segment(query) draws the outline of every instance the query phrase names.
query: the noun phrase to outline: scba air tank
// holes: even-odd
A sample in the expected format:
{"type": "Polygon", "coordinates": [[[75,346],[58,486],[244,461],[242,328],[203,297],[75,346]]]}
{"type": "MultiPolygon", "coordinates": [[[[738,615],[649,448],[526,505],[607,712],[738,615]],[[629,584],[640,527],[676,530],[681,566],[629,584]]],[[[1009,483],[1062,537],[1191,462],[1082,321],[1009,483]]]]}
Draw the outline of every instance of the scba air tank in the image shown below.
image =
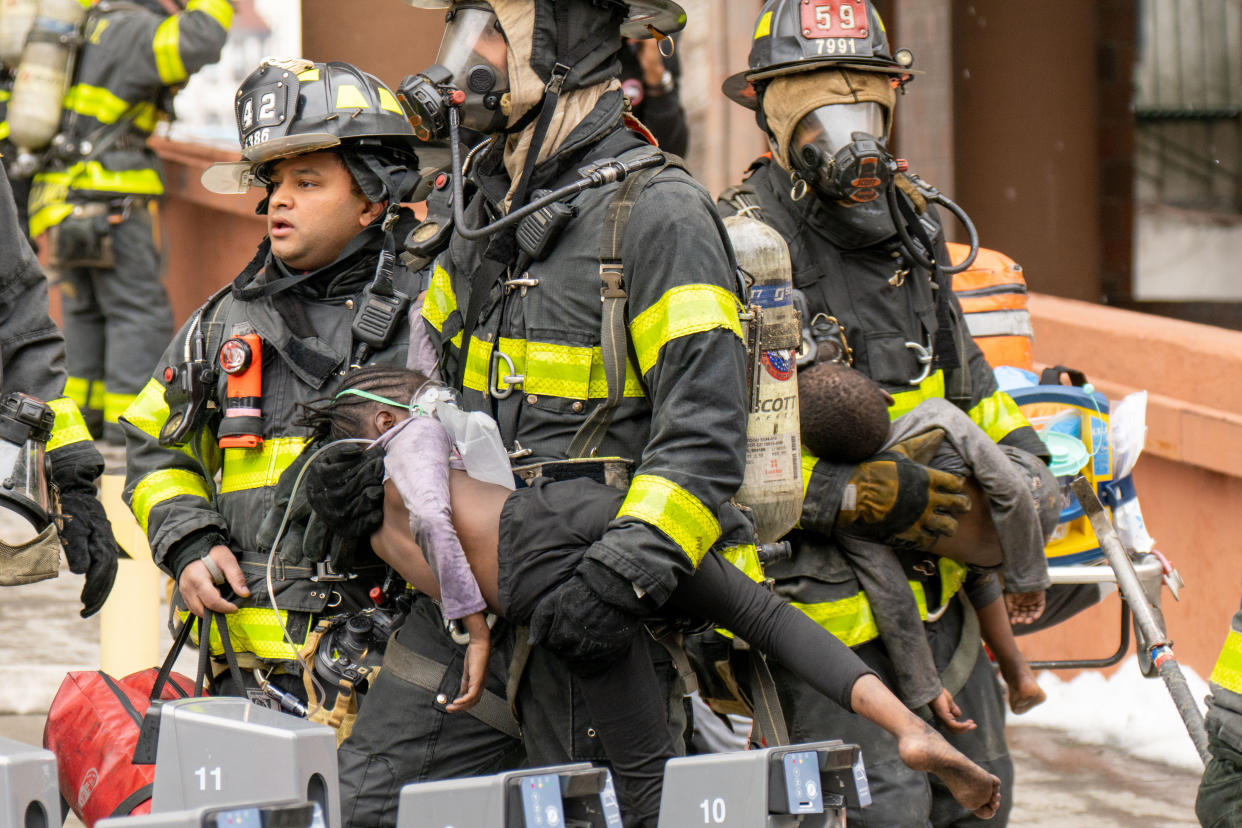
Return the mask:
{"type": "Polygon", "coordinates": [[[20,62],[27,35],[32,27],[38,11],[38,0],[0,0],[0,63],[14,71],[20,62]]]}
{"type": "Polygon", "coordinates": [[[69,83],[79,30],[87,11],[79,0],[39,0],[37,16],[29,34],[16,75],[8,112],[10,139],[21,151],[31,152],[44,149],[57,133],[61,118],[62,102],[69,83]]]}
{"type": "Polygon", "coordinates": [[[776,542],[794,526],[801,514],[802,498],[798,399],[795,358],[802,338],[794,306],[790,256],[786,243],[776,231],[757,219],[733,215],[724,220],[738,264],[750,281],[747,303],[747,334],[749,406],[745,475],[736,499],[753,510],[759,544],[776,542]]]}

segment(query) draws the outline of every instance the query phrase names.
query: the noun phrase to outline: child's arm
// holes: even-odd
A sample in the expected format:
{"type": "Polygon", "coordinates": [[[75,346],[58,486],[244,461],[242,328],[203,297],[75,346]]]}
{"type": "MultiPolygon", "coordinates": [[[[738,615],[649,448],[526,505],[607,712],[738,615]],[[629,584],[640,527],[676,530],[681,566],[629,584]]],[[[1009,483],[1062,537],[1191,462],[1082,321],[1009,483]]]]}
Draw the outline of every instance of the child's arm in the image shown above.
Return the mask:
{"type": "Polygon", "coordinates": [[[449,457],[452,450],[452,440],[439,421],[429,417],[415,417],[402,425],[399,432],[386,445],[385,468],[400,494],[409,517],[409,530],[414,540],[422,549],[438,584],[445,616],[449,620],[462,618],[485,609],[486,604],[453,525],[449,486],[449,457]]]}
{"type": "Polygon", "coordinates": [[[419,591],[439,602],[440,598],[439,586],[421,550],[409,531],[409,516],[400,493],[392,479],[385,482],[385,496],[382,527],[370,537],[372,548],[381,559],[396,571],[398,575],[419,591]]]}
{"type": "Polygon", "coordinates": [[[490,632],[484,612],[475,612],[463,618],[462,622],[470,638],[465,655],[459,696],[446,706],[447,712],[452,713],[468,710],[477,703],[482,694],[487,675],[488,663],[490,652],[490,632]]]}

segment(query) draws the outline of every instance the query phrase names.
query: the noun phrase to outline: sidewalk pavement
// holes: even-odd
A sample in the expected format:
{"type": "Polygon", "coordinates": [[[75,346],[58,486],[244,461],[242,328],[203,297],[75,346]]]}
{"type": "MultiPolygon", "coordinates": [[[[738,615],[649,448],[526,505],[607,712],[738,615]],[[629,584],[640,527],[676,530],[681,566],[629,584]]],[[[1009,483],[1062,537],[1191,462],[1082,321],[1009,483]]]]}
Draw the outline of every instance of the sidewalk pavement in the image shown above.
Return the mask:
{"type": "MultiPolygon", "coordinates": [[[[1140,760],[1106,748],[1075,743],[1068,733],[1048,728],[1013,725],[1007,731],[1016,768],[1017,788],[1010,825],[1023,828],[1078,826],[1131,828],[1137,821],[1149,826],[1197,826],[1193,806],[1198,779],[1193,772],[1140,760]]],[[[64,570],[57,579],[20,587],[0,588],[0,736],[40,745],[45,713],[66,671],[99,668],[99,622],[95,619],[79,619],[81,577],[64,570]]],[[[177,667],[191,676],[195,672],[194,652],[187,650],[177,667]]],[[[161,630],[161,651],[166,651],[171,642],[166,629],[161,630]]],[[[72,817],[66,825],[78,825],[72,817]]]]}

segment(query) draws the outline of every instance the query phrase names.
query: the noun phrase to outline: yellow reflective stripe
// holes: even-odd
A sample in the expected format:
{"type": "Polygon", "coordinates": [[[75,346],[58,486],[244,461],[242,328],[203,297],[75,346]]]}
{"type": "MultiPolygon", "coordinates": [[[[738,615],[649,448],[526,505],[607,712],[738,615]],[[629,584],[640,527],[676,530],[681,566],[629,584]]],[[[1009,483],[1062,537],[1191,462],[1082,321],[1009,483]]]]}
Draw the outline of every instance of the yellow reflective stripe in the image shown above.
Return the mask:
{"type": "Polygon", "coordinates": [[[942,370],[937,370],[924,380],[920,385],[909,390],[892,392],[895,403],[887,409],[891,420],[911,411],[921,403],[929,399],[941,398],[945,396],[944,374],[942,370]]]}
{"type": "Polygon", "coordinates": [[[8,139],[10,132],[10,128],[9,124],[7,120],[0,122],[0,140],[8,139]]]}
{"type": "Polygon", "coordinates": [[[98,161],[78,162],[64,171],[39,173],[35,178],[30,201],[32,214],[30,221],[32,236],[36,236],[60,222],[72,212],[72,205],[66,203],[70,189],[153,196],[162,195],[165,190],[155,169],[108,171],[98,161]]]}
{"type": "Polygon", "coordinates": [[[642,374],[646,374],[657,362],[661,348],[674,339],[718,328],[730,329],[741,339],[742,333],[738,316],[741,306],[736,296],[730,291],[720,287],[704,284],[689,284],[670,289],[656,302],[637,316],[630,324],[630,331],[642,374]]]}
{"type": "Polygon", "coordinates": [[[972,407],[968,413],[972,420],[995,442],[999,442],[1010,433],[1029,424],[1015,402],[1007,393],[998,390],[972,407]]]}
{"type": "Polygon", "coordinates": [[[7,89],[0,89],[0,102],[7,102],[11,97],[11,90],[7,89]]]}
{"type": "Polygon", "coordinates": [[[382,109],[393,112],[396,114],[403,114],[403,111],[395,98],[389,90],[381,86],[377,88],[379,102],[382,109]]]}
{"type": "Polygon", "coordinates": [[[224,449],[223,471],[220,490],[222,494],[232,492],[274,486],[286,468],[299,456],[308,440],[300,437],[266,439],[261,447],[253,449],[229,448],[224,449]]]}
{"type": "Polygon", "coordinates": [[[185,7],[187,12],[199,11],[207,14],[211,17],[226,31],[230,29],[234,13],[234,8],[228,0],[190,0],[185,7]]]}
{"type": "Polygon", "coordinates": [[[771,29],[772,11],[766,11],[760,18],[756,27],[753,39],[758,39],[770,35],[771,29]]]}
{"type": "Polygon", "coordinates": [[[165,388],[158,380],[151,378],[122,414],[124,419],[147,435],[158,439],[159,434],[170,412],[164,398],[165,388]]]}
{"type": "Polygon", "coordinates": [[[188,75],[180,54],[180,15],[172,15],[161,22],[157,28],[153,40],[153,51],[158,72],[162,83],[167,86],[177,84],[187,79],[188,75]]]}
{"type": "Polygon", "coordinates": [[[938,568],[941,581],[942,603],[946,603],[964,584],[968,571],[965,565],[949,558],[941,557],[938,564],[938,568]]]}
{"type": "MultiPolygon", "coordinates": [[[[879,637],[872,608],[865,593],[860,592],[837,601],[814,603],[790,602],[792,606],[802,611],[818,624],[851,648],[860,645],[879,637]]],[[[956,594],[965,578],[965,568],[959,563],[950,561],[959,572],[953,571],[943,565],[946,559],[942,559],[941,571],[942,579],[942,600],[945,604],[956,594]]],[[[921,619],[925,621],[928,615],[927,603],[923,585],[916,581],[908,581],[921,619]]]]}
{"type": "MultiPolygon", "coordinates": [[[[450,275],[438,264],[434,267],[432,278],[421,311],[421,316],[438,331],[442,332],[445,321],[457,308],[456,298],[452,288],[450,275]]],[[[460,330],[451,340],[452,344],[459,348],[462,344],[462,334],[460,330]]]]}
{"type": "Polygon", "coordinates": [[[66,204],[59,204],[46,207],[31,214],[29,221],[31,237],[37,237],[48,229],[58,224],[71,214],[73,209],[72,205],[66,204]]]}
{"type": "MultiPolygon", "coordinates": [[[[463,387],[487,394],[491,352],[493,347],[492,342],[487,342],[472,336],[467,355],[465,367],[463,374],[463,387]]],[[[500,387],[508,387],[501,382],[500,387]]]]}
{"type": "Polygon", "coordinates": [[[809,486],[811,481],[814,468],[819,459],[814,455],[803,445],[801,448],[801,467],[803,499],[806,500],[809,486]]]}
{"type": "Polygon", "coordinates": [[[66,380],[64,394],[81,408],[86,408],[102,410],[104,406],[104,387],[102,382],[97,380],[93,381],[82,377],[69,376],[66,380]]]}
{"type": "MultiPolygon", "coordinates": [[[[131,103],[124,100],[105,88],[82,84],[76,84],[67,91],[62,104],[64,108],[81,115],[93,118],[105,124],[114,123],[130,109],[131,103]]],[[[148,100],[135,104],[134,126],[146,132],[150,132],[154,129],[158,116],[158,112],[154,103],[148,100]]]]}
{"type": "Polygon", "coordinates": [[[298,80],[302,82],[310,82],[319,80],[319,69],[309,69],[297,75],[298,80]]]}
{"type": "MultiPolygon", "coordinates": [[[[151,378],[134,400],[121,414],[119,419],[129,423],[156,441],[164,424],[169,416],[169,409],[164,398],[164,387],[158,380],[151,378]]],[[[219,454],[217,445],[210,433],[204,430],[200,437],[200,457],[196,457],[190,444],[179,447],[180,451],[199,462],[205,463],[213,473],[219,466],[219,454]]]]}
{"type": "Polygon", "coordinates": [[[720,552],[721,556],[740,570],[753,581],[761,583],[764,579],[764,572],[755,545],[751,544],[744,544],[724,548],[720,552]]]}
{"type": "Polygon", "coordinates": [[[74,443],[93,440],[77,404],[67,396],[52,400],[49,404],[55,415],[51,437],[46,445],[46,451],[52,451],[63,446],[74,443]]]}
{"type": "Polygon", "coordinates": [[[184,469],[163,469],[146,474],[136,485],[131,496],[131,510],[144,532],[148,531],[151,510],[159,504],[178,496],[189,495],[209,500],[210,496],[207,483],[201,475],[184,469]]]}
{"type": "MultiPolygon", "coordinates": [[[[602,399],[607,397],[608,389],[601,347],[573,346],[516,339],[500,338],[500,350],[513,361],[514,373],[524,377],[520,387],[524,393],[571,399],[602,399]]],[[[472,336],[464,378],[464,387],[486,393],[493,345],[472,336]]],[[[627,360],[623,396],[640,398],[645,396],[641,382],[632,364],[627,360]]],[[[502,360],[497,367],[502,373],[496,379],[497,389],[504,390],[509,386],[502,380],[509,370],[509,364],[502,360]]]]}
{"type": "Polygon", "coordinates": [[[618,512],[617,517],[632,517],[660,529],[674,541],[696,567],[711,546],[720,535],[720,526],[715,516],[698,498],[668,479],[653,475],[638,475],[631,483],[627,495],[618,512]]]}
{"type": "MultiPolygon", "coordinates": [[[[225,615],[232,648],[235,652],[247,652],[264,659],[275,660],[295,660],[298,652],[306,643],[305,637],[294,649],[286,642],[283,630],[288,623],[288,612],[254,607],[243,607],[236,612],[225,615]]],[[[215,624],[210,628],[209,647],[212,655],[223,655],[223,647],[215,624]]],[[[199,628],[197,624],[191,633],[191,641],[196,647],[199,643],[199,628]]],[[[179,617],[184,621],[189,612],[178,612],[179,617]]],[[[307,636],[311,632],[308,625],[307,636]]]]}
{"type": "Polygon", "coordinates": [[[138,395],[108,392],[104,395],[104,403],[103,408],[105,423],[118,423],[120,417],[136,399],[138,395]]]}
{"type": "Polygon", "coordinates": [[[1216,663],[1210,676],[1210,682],[1237,694],[1242,694],[1242,634],[1231,629],[1216,663]]]}

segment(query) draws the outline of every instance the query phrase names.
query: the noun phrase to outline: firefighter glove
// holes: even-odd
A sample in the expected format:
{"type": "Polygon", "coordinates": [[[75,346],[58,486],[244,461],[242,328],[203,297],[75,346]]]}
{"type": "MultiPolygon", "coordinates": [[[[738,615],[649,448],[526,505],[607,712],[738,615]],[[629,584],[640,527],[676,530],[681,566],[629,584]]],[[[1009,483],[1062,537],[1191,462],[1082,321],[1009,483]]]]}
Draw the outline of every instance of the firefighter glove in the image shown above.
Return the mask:
{"type": "Polygon", "coordinates": [[[366,538],[379,529],[383,521],[384,486],[383,447],[368,447],[360,443],[338,442],[329,445],[315,460],[308,469],[305,482],[306,494],[312,509],[330,531],[343,537],[366,538]]]}
{"type": "Polygon", "coordinates": [[[569,578],[550,591],[535,605],[529,624],[532,642],[541,645],[566,661],[571,669],[581,674],[592,674],[600,671],[623,653],[641,629],[649,608],[637,595],[627,579],[595,560],[584,559],[569,578]]]}
{"type": "Polygon", "coordinates": [[[78,441],[49,452],[52,479],[59,491],[60,511],[65,518],[58,534],[71,572],[86,575],[81,595],[83,608],[80,612],[81,618],[89,617],[100,609],[110,592],[116,575],[119,551],[106,511],[98,499],[94,482],[105,468],[103,458],[90,441],[78,441]]]}
{"type": "Polygon", "coordinates": [[[119,550],[114,538],[110,521],[92,486],[90,489],[72,489],[60,492],[60,507],[65,518],[60,537],[71,572],[86,575],[80,598],[83,605],[80,615],[84,618],[91,616],[100,609],[111,591],[116,575],[119,550]]]}
{"type": "Polygon", "coordinates": [[[330,560],[338,572],[344,572],[352,563],[356,539],[341,536],[328,528],[325,523],[313,510],[307,494],[310,469],[302,473],[315,449],[309,447],[285,470],[275,488],[274,500],[259,528],[256,539],[260,549],[268,551],[277,543],[277,557],[286,564],[304,566],[330,560]],[[299,473],[303,475],[301,484],[295,487],[299,473]],[[284,528],[277,540],[283,522],[284,528]]]}
{"type": "Polygon", "coordinates": [[[898,544],[928,552],[940,538],[954,535],[958,526],[955,516],[970,510],[970,499],[964,492],[964,478],[924,465],[943,437],[941,432],[933,442],[922,435],[879,454],[855,467],[848,483],[836,521],[836,531],[885,543],[898,544]],[[922,460],[911,459],[910,453],[922,460]]]}

